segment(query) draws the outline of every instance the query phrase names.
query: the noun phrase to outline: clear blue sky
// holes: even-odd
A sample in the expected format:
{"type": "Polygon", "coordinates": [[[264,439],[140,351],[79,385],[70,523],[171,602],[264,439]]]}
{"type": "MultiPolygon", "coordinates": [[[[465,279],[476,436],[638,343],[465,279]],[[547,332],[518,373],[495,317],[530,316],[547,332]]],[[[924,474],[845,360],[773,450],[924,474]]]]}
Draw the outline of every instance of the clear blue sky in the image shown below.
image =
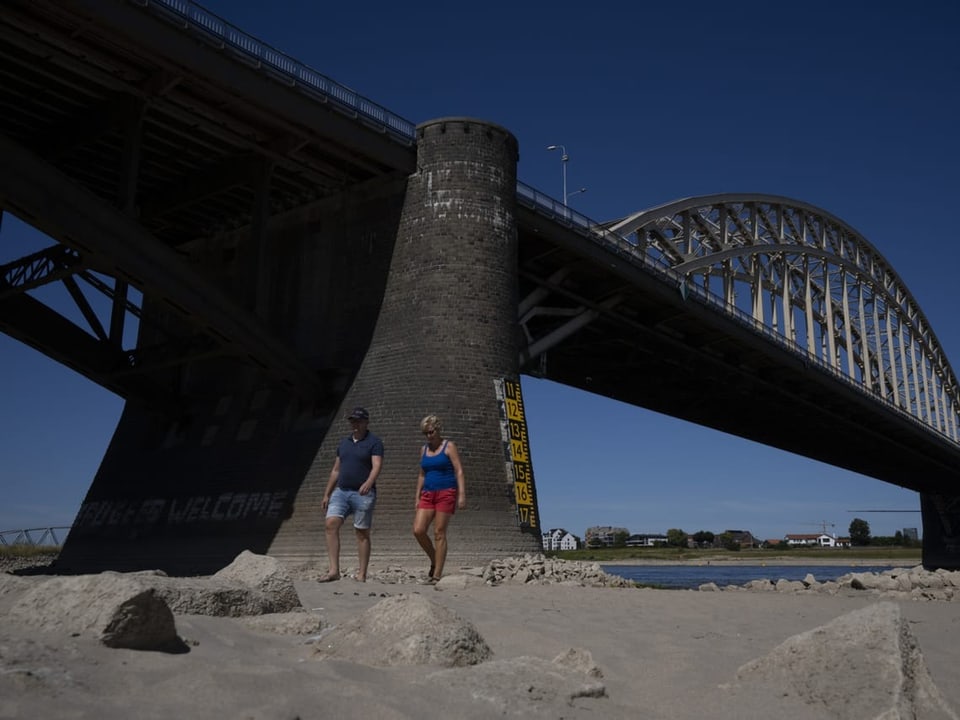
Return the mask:
{"type": "MultiPolygon", "coordinates": [[[[854,226],[892,263],[930,320],[956,370],[960,361],[960,331],[955,314],[960,245],[955,215],[960,196],[960,6],[946,2],[766,2],[556,3],[489,2],[484,4],[250,2],[209,0],[205,6],[248,32],[415,123],[443,116],[471,116],[502,124],[520,140],[519,179],[559,198],[563,194],[560,157],[545,146],[563,143],[569,153],[568,188],[588,187],[570,205],[597,221],[684,197],[723,192],[760,192],[788,196],[823,208],[854,226]]],[[[636,532],[746,529],[763,538],[827,529],[845,534],[856,509],[920,509],[916,493],[691,424],[547,382],[523,378],[542,523],[581,535],[589,525],[619,525],[636,532]]],[[[0,529],[71,524],[123,408],[120,399],[20,344],[0,334],[0,529]]],[[[8,216],[0,233],[0,263],[44,242],[8,216]]],[[[877,536],[920,525],[920,514],[861,514],[877,536]]]]}

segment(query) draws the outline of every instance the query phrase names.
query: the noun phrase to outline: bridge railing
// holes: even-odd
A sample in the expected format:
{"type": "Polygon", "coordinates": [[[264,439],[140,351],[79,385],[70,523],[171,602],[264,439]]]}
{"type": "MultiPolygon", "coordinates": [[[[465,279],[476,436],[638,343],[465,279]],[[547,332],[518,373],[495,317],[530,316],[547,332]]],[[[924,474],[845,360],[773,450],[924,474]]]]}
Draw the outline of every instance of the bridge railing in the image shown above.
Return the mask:
{"type": "Polygon", "coordinates": [[[861,393],[886,406],[888,410],[926,431],[935,433],[955,445],[960,443],[944,431],[921,420],[878,393],[867,390],[862,383],[849,376],[739,308],[730,305],[720,296],[710,292],[701,286],[688,282],[685,274],[677,272],[662,258],[649,256],[624,236],[610,231],[601,224],[573,210],[564,204],[524,183],[517,181],[517,197],[521,203],[576,231],[583,236],[676,288],[686,300],[693,299],[710,306],[800,358],[807,365],[812,365],[861,393]]]}
{"type": "Polygon", "coordinates": [[[347,115],[358,119],[372,127],[385,132],[394,139],[407,145],[413,144],[415,139],[415,125],[284,53],[258,40],[216,15],[189,0],[129,0],[201,36],[216,47],[231,51],[238,59],[254,67],[263,69],[281,82],[288,84],[347,115]]]}
{"type": "Polygon", "coordinates": [[[55,547],[61,546],[69,533],[71,526],[58,526],[54,527],[45,527],[0,531],[0,546],[55,547]]]}

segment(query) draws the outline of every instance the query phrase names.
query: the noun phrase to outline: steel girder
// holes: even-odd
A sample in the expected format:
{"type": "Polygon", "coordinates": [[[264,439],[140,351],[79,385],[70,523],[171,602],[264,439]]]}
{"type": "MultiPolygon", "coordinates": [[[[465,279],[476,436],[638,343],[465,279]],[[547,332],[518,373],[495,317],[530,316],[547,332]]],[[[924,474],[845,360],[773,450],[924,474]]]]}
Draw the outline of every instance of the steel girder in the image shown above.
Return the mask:
{"type": "Polygon", "coordinates": [[[255,367],[267,368],[283,382],[324,392],[328,382],[262,327],[263,277],[257,270],[267,249],[266,225],[270,216],[387,176],[405,176],[415,168],[414,126],[237,29],[192,2],[145,0],[9,0],[0,18],[0,157],[4,162],[0,208],[41,230],[62,245],[0,266],[0,328],[124,397],[159,404],[170,395],[149,376],[155,371],[217,353],[246,359],[255,367]],[[207,279],[194,277],[194,286],[169,287],[160,276],[180,264],[181,246],[197,238],[249,227],[255,250],[242,259],[246,285],[257,288],[253,304],[221,296],[207,279]],[[56,282],[65,287],[78,310],[76,323],[28,293],[56,282]],[[150,318],[154,310],[172,307],[194,319],[172,336],[150,318]],[[144,324],[160,331],[148,346],[124,349],[123,335],[144,324]],[[57,187],[72,201],[85,191],[91,195],[79,218],[65,211],[57,187]],[[101,319],[103,299],[84,295],[91,288],[107,297],[107,318],[101,319]],[[16,173],[22,171],[33,187],[32,196],[16,173]],[[141,242],[139,257],[131,245],[141,242]]]}
{"type": "Polygon", "coordinates": [[[927,318],[897,273],[877,249],[848,224],[820,208],[784,197],[758,194],[740,195],[725,194],[690,198],[640,212],[606,226],[608,231],[625,239],[646,258],[670,269],[682,278],[684,292],[697,293],[716,299],[719,310],[751,320],[760,330],[876,397],[957,442],[960,429],[960,394],[957,379],[927,318]]]}

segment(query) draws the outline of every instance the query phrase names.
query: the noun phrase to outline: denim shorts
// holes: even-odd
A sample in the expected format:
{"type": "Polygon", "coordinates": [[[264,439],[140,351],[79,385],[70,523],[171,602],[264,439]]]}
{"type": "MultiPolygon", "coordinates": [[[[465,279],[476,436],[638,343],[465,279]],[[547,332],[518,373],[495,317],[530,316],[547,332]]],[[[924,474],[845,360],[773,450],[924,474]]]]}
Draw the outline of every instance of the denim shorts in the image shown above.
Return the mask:
{"type": "Polygon", "coordinates": [[[354,519],[354,528],[362,530],[370,529],[376,498],[376,490],[371,490],[367,495],[362,495],[356,490],[346,490],[336,487],[329,500],[326,517],[336,517],[345,518],[353,513],[354,519]]]}

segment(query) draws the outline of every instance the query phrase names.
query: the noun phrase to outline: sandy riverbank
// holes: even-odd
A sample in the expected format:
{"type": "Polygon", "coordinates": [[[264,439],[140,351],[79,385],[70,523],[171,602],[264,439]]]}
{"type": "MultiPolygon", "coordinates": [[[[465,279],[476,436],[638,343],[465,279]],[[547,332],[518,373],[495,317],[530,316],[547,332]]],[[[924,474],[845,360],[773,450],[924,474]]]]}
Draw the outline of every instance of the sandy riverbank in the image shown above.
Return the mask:
{"type": "MultiPolygon", "coordinates": [[[[87,718],[114,720],[161,718],[280,720],[369,716],[384,720],[449,716],[479,720],[494,717],[651,719],[656,720],[727,720],[776,716],[781,720],[858,719],[856,707],[877,693],[876,669],[861,656],[846,658],[837,650],[835,675],[829,679],[844,698],[836,708],[786,692],[775,680],[754,681],[737,675],[739,667],[764,659],[790,637],[809,632],[849,613],[877,606],[878,596],[850,590],[836,594],[729,593],[533,584],[491,586],[458,581],[454,574],[438,586],[343,579],[327,584],[298,579],[295,584],[305,611],[316,616],[323,630],[302,636],[254,628],[235,618],[177,615],[177,631],[190,650],[179,654],[111,649],[88,637],[37,633],[6,623],[0,626],[0,717],[87,718]],[[492,651],[492,658],[474,667],[448,670],[422,666],[381,666],[378,652],[359,662],[318,655],[328,634],[371,612],[368,629],[376,633],[377,607],[387,599],[414,596],[426,599],[468,621],[492,651]],[[571,676],[549,670],[551,659],[571,652],[588,653],[600,676],[582,674],[583,688],[603,687],[602,694],[565,697],[571,676]]],[[[954,677],[960,658],[960,616],[957,602],[916,602],[895,600],[933,681],[953,708],[960,708],[960,688],[954,677]]],[[[36,576],[0,583],[0,614],[4,614],[24,588],[45,580],[36,576]]],[[[921,719],[957,718],[957,714],[920,714],[921,719]]]]}

